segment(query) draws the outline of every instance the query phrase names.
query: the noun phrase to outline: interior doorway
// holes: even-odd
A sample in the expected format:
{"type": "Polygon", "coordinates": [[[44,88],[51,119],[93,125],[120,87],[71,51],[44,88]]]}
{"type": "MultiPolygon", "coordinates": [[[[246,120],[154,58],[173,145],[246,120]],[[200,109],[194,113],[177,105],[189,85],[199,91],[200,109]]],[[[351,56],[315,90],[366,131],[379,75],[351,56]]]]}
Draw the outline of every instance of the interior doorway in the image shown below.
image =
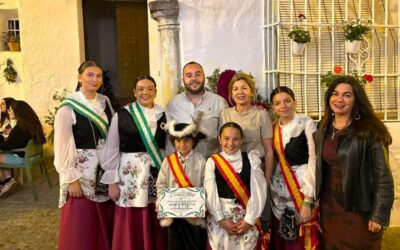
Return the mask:
{"type": "Polygon", "coordinates": [[[85,53],[86,59],[90,59],[99,63],[105,71],[109,71],[107,75],[110,79],[114,93],[118,100],[120,105],[124,105],[129,102],[133,101],[132,87],[134,82],[138,76],[149,73],[149,55],[148,28],[147,1],[139,0],[132,1],[104,0],[83,0],[82,4],[84,25],[85,49],[85,53]]]}

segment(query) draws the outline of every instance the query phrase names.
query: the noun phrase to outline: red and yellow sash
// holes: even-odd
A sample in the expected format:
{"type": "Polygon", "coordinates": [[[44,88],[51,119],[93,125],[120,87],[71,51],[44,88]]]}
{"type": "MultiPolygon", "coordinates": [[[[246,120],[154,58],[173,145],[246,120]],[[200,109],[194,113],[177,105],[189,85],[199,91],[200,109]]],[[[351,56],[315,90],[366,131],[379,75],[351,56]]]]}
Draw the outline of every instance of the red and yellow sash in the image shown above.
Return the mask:
{"type": "Polygon", "coordinates": [[[243,182],[239,176],[228,161],[222,156],[219,154],[214,154],[210,157],[214,160],[215,164],[233,192],[244,209],[246,209],[246,206],[250,196],[250,194],[243,182]]]}
{"type": "Polygon", "coordinates": [[[184,188],[193,187],[189,179],[186,175],[184,170],[178,157],[177,151],[173,153],[166,157],[168,158],[167,159],[169,164],[169,166],[174,176],[176,181],[180,188],[184,188]]]}
{"type": "MultiPolygon", "coordinates": [[[[291,196],[296,209],[299,214],[300,210],[303,204],[304,194],[300,190],[300,186],[296,176],[294,172],[288,163],[285,157],[280,126],[279,125],[279,121],[277,121],[274,126],[273,141],[272,145],[274,149],[277,156],[283,177],[283,178],[291,196]]],[[[318,222],[319,206],[314,212],[310,221],[305,224],[301,224],[299,232],[300,237],[304,235],[304,245],[305,249],[310,250],[317,249],[319,244],[318,239],[318,231],[321,229],[318,222]]]]}
{"type": "MultiPolygon", "coordinates": [[[[224,157],[219,154],[214,154],[210,156],[214,161],[216,166],[226,181],[240,203],[243,209],[246,209],[248,201],[250,197],[250,193],[239,176],[228,161],[224,157]]],[[[256,226],[260,234],[259,241],[260,239],[259,245],[262,250],[266,250],[267,246],[269,234],[263,234],[261,226],[261,222],[260,219],[257,219],[256,226]]]]}

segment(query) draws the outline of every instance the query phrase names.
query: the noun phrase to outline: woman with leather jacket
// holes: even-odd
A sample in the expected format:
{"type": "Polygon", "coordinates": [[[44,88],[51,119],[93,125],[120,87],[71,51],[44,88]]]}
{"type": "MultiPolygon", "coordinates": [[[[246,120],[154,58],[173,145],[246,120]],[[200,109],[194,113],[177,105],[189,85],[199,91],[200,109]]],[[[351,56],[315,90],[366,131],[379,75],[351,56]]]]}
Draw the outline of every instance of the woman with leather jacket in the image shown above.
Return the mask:
{"type": "Polygon", "coordinates": [[[345,76],[335,79],[328,89],[325,95],[325,113],[314,136],[316,152],[316,198],[320,198],[322,235],[322,249],[380,249],[383,229],[389,225],[390,215],[394,197],[394,185],[388,159],[388,146],[393,141],[385,126],[376,115],[370,102],[362,86],[352,76],[345,76]]]}

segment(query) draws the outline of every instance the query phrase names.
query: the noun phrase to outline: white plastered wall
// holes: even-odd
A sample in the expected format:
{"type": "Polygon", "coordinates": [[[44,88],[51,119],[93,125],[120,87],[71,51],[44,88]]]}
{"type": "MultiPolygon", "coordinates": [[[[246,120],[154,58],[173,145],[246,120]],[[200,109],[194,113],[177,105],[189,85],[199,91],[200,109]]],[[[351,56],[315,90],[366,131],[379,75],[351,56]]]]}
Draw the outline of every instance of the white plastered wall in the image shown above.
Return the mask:
{"type": "Polygon", "coordinates": [[[22,83],[24,86],[24,99],[30,103],[41,116],[47,113],[47,108],[52,108],[54,104],[51,97],[55,92],[66,88],[70,90],[74,90],[77,83],[77,69],[84,57],[82,16],[81,15],[82,9],[80,0],[40,0],[40,5],[36,1],[26,0],[20,0],[19,9],[19,15],[21,30],[21,54],[23,62],[23,76],[22,83]]]}
{"type": "Polygon", "coordinates": [[[394,192],[395,190],[395,200],[393,205],[391,217],[390,226],[395,227],[400,227],[400,123],[396,122],[391,123],[386,123],[393,140],[393,143],[389,147],[389,159],[395,185],[394,192]]]}
{"type": "Polygon", "coordinates": [[[11,58],[14,62],[14,66],[18,73],[17,83],[8,84],[2,76],[3,65],[1,68],[0,77],[0,89],[1,97],[11,96],[17,99],[24,100],[30,104],[37,113],[47,132],[49,127],[44,122],[44,116],[48,114],[48,109],[53,109],[56,104],[52,99],[53,94],[64,89],[74,90],[77,82],[77,69],[81,62],[84,58],[82,14],[81,0],[41,0],[39,5],[37,1],[27,0],[9,0],[0,5],[0,9],[17,9],[20,22],[21,52],[0,52],[0,65],[5,62],[6,58],[11,58]]]}
{"type": "MultiPolygon", "coordinates": [[[[206,76],[211,75],[216,68],[220,68],[222,72],[227,69],[242,70],[250,73],[255,77],[259,92],[265,95],[265,86],[262,73],[263,67],[263,44],[262,40],[263,8],[263,1],[243,0],[244,1],[228,0],[221,1],[207,0],[179,0],[180,16],[181,69],[185,63],[192,61],[196,61],[203,65],[206,76]]],[[[149,14],[150,69],[151,74],[156,76],[156,80],[161,81],[159,76],[160,72],[159,37],[158,38],[157,22],[151,19],[149,14]]],[[[162,89],[158,94],[158,98],[162,98],[162,89]]]]}

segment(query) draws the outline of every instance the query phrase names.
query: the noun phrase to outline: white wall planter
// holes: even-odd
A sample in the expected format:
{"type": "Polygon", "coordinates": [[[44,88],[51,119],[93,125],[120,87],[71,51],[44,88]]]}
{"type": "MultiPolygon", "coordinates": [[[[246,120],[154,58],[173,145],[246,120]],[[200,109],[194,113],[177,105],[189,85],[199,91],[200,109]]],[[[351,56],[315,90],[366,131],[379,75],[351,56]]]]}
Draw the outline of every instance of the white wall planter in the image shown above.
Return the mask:
{"type": "Polygon", "coordinates": [[[346,40],[345,43],[345,47],[346,53],[353,54],[357,54],[358,52],[362,41],[361,40],[357,40],[351,41],[346,40]]]}
{"type": "Polygon", "coordinates": [[[300,43],[293,41],[292,42],[292,51],[294,55],[301,56],[303,53],[306,46],[306,43],[300,43]]]}

